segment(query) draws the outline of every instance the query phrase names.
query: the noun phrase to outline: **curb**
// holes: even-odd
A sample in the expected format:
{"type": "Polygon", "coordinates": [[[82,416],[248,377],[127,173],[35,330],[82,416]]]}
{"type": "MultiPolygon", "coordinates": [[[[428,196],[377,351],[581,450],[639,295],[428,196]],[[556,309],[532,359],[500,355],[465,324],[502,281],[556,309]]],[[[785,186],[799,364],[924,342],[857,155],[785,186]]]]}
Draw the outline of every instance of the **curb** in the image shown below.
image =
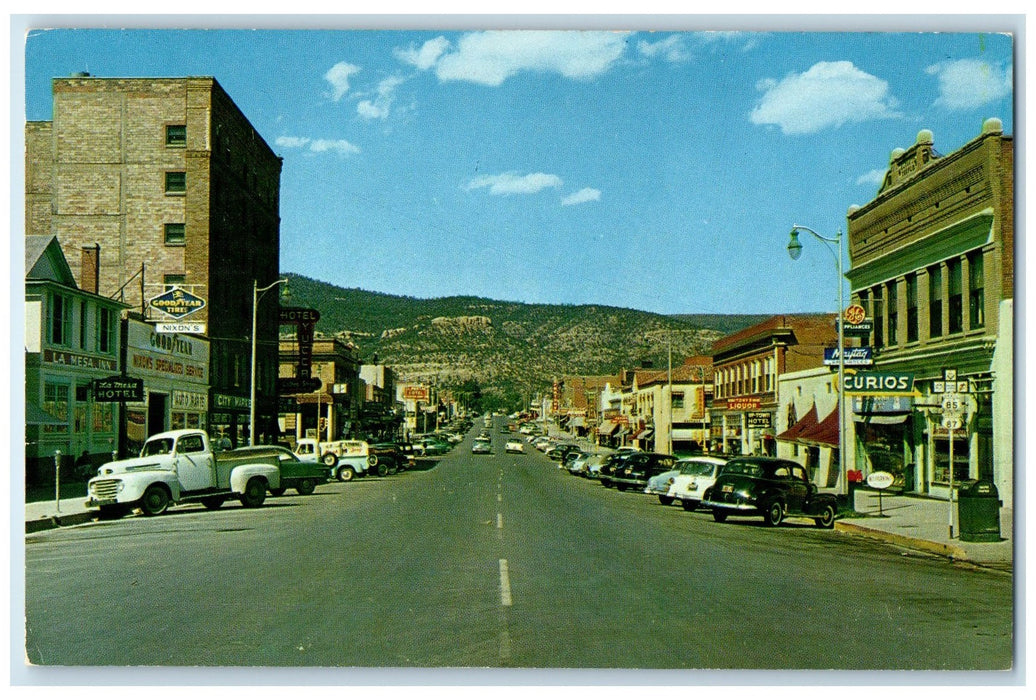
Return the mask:
{"type": "Polygon", "coordinates": [[[837,521],[834,526],[837,531],[844,532],[887,542],[911,549],[925,552],[945,557],[958,561],[971,561],[964,549],[956,545],[940,543],[856,525],[842,521],[837,521]]]}
{"type": "Polygon", "coordinates": [[[96,514],[91,512],[85,512],[66,515],[55,515],[25,522],[25,533],[29,534],[45,530],[54,529],[59,527],[77,525],[83,524],[89,522],[94,518],[96,514]]]}

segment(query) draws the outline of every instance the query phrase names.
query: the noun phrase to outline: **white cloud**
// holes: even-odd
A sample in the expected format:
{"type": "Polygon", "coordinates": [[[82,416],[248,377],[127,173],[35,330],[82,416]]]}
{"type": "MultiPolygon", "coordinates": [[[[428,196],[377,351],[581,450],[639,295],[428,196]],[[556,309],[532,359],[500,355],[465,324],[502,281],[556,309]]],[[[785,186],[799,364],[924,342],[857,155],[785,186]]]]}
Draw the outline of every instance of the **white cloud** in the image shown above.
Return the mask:
{"type": "Polygon", "coordinates": [[[310,150],[317,153],[332,151],[342,155],[352,155],[360,152],[360,149],[346,140],[342,139],[337,140],[317,139],[310,144],[310,150]]]}
{"type": "Polygon", "coordinates": [[[1012,91],[1012,72],[1010,68],[1005,69],[977,59],[964,59],[953,61],[947,61],[930,66],[926,70],[927,74],[937,76],[940,94],[934,104],[952,110],[971,110],[1008,96],[1012,91]]]}
{"type": "Polygon", "coordinates": [[[662,40],[655,42],[651,42],[644,40],[638,42],[637,48],[640,53],[647,58],[660,57],[671,63],[690,61],[691,56],[685,45],[683,36],[674,34],[662,40]]]}
{"type": "Polygon", "coordinates": [[[404,81],[400,77],[389,77],[381,81],[376,90],[376,95],[373,100],[367,99],[361,100],[357,105],[357,114],[366,119],[384,119],[388,117],[395,95],[396,88],[404,81]]]}
{"type": "Polygon", "coordinates": [[[884,181],[887,170],[885,169],[874,169],[860,176],[856,181],[856,185],[873,185],[880,186],[884,181]]]}
{"type": "Polygon", "coordinates": [[[275,145],[285,148],[291,149],[304,148],[310,141],[310,139],[306,137],[282,136],[275,139],[275,145]]]}
{"type": "Polygon", "coordinates": [[[785,135],[814,133],[826,128],[837,128],[847,123],[898,117],[896,100],[889,95],[888,83],[860,70],[848,61],[834,62],[819,62],[803,73],[793,73],[778,81],[770,79],[760,81],[756,88],[764,92],[759,104],[751,111],[750,121],[757,125],[772,124],[779,126],[785,135]]]}
{"type": "Polygon", "coordinates": [[[592,201],[600,201],[601,195],[601,191],[597,189],[586,187],[562,199],[561,204],[565,206],[580,204],[592,201]]]}
{"type": "Polygon", "coordinates": [[[443,81],[467,81],[489,86],[500,86],[506,79],[524,71],[551,72],[573,79],[589,79],[607,72],[625,51],[626,34],[614,32],[576,31],[488,31],[466,34],[459,41],[456,51],[443,54],[436,65],[436,75],[443,81]]]}
{"type": "Polygon", "coordinates": [[[398,60],[414,66],[423,71],[432,68],[442,55],[452,44],[444,37],[440,37],[427,41],[419,48],[409,47],[405,49],[395,49],[394,54],[398,60]]]}
{"type": "Polygon", "coordinates": [[[542,173],[533,173],[526,175],[518,175],[514,173],[504,173],[497,175],[487,175],[472,179],[464,188],[468,190],[479,189],[488,187],[490,194],[497,195],[526,194],[533,194],[548,188],[559,188],[562,184],[562,180],[557,175],[542,173]]]}
{"type": "Polygon", "coordinates": [[[340,100],[348,91],[350,87],[349,82],[349,78],[360,71],[360,67],[344,62],[339,62],[327,71],[323,77],[327,81],[332,85],[332,92],[331,97],[336,102],[340,100]]]}
{"type": "Polygon", "coordinates": [[[361,152],[358,147],[343,139],[336,140],[324,139],[312,139],[308,137],[282,136],[275,139],[275,145],[290,149],[307,149],[313,153],[335,152],[341,155],[351,155],[361,152]]]}

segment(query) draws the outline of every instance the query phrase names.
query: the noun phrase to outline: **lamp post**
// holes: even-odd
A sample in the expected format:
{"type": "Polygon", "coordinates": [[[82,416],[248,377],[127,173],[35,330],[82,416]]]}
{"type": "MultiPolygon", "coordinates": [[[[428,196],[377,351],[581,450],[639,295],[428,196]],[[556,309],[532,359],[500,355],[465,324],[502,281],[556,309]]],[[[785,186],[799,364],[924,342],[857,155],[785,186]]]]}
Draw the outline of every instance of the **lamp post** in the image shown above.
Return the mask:
{"type": "Polygon", "coordinates": [[[279,279],[267,286],[259,288],[256,280],[253,280],[253,297],[251,343],[250,388],[250,398],[249,405],[250,411],[249,438],[248,445],[255,446],[256,424],[256,406],[257,374],[256,370],[257,354],[257,311],[258,301],[264,293],[281,284],[287,285],[289,279],[279,279]]]}
{"type": "Polygon", "coordinates": [[[836,259],[838,279],[838,311],[836,315],[838,334],[838,388],[838,444],[839,454],[838,461],[840,488],[843,495],[848,493],[847,475],[844,468],[845,462],[844,427],[845,416],[844,377],[844,321],[842,317],[844,309],[844,273],[842,247],[842,232],[839,230],[834,238],[826,237],[807,227],[796,224],[791,229],[787,251],[792,260],[796,260],[801,256],[802,246],[798,239],[799,230],[808,232],[823,243],[836,259]],[[837,247],[837,255],[831,248],[832,244],[837,247]]]}

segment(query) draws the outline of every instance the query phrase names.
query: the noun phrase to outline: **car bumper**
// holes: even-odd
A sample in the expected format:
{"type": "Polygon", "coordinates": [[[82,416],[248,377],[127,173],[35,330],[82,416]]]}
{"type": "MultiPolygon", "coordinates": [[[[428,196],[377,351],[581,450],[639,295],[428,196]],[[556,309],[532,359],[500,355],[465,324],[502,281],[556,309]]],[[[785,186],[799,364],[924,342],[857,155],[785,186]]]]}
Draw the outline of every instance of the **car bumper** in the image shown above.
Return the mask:
{"type": "Polygon", "coordinates": [[[625,484],[642,488],[646,487],[647,481],[646,479],[639,479],[627,477],[611,477],[610,480],[616,484],[625,484]]]}
{"type": "Polygon", "coordinates": [[[758,509],[756,505],[748,503],[732,503],[707,500],[700,502],[703,506],[721,510],[727,510],[746,513],[759,513],[758,509]]]}

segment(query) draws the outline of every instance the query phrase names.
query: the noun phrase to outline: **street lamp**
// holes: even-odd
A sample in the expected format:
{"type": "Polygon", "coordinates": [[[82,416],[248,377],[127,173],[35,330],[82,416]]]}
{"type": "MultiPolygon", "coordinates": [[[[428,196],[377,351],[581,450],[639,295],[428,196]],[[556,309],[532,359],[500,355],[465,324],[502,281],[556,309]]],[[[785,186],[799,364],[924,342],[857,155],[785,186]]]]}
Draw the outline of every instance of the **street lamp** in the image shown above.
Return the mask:
{"type": "Polygon", "coordinates": [[[263,294],[281,284],[288,285],[288,279],[284,278],[276,281],[264,287],[259,288],[256,280],[253,280],[253,293],[251,347],[250,384],[250,401],[249,446],[255,446],[256,424],[256,394],[257,374],[256,370],[257,356],[257,310],[258,302],[263,294]]]}
{"type": "Polygon", "coordinates": [[[842,232],[839,230],[834,238],[826,237],[807,227],[796,224],[791,229],[787,251],[792,260],[799,260],[803,247],[798,237],[800,231],[808,232],[823,243],[836,259],[838,279],[838,311],[836,315],[838,334],[837,348],[838,360],[838,405],[838,421],[839,477],[841,485],[840,489],[843,494],[848,494],[847,476],[845,470],[844,422],[846,417],[844,394],[844,333],[842,316],[844,309],[844,272],[842,248],[842,232]],[[832,244],[837,247],[837,255],[831,248],[832,244]]]}

